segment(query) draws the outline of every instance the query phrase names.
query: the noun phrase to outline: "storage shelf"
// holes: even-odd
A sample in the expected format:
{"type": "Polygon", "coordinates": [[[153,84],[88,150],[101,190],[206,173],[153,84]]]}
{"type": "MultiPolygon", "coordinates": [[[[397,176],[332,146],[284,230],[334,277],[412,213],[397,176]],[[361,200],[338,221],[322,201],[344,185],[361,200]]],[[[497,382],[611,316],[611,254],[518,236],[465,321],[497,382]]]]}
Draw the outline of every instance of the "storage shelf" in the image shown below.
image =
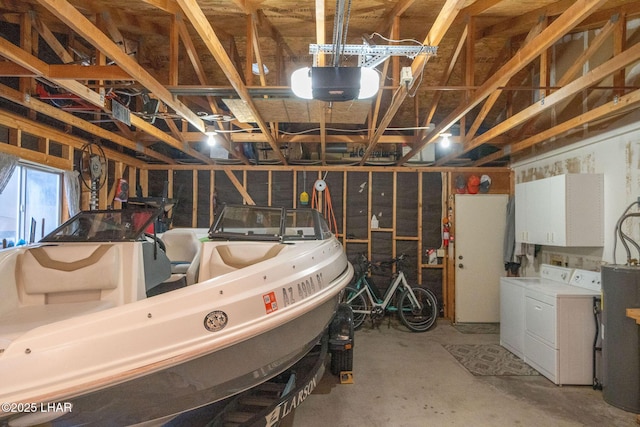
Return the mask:
{"type": "Polygon", "coordinates": [[[444,264],[421,264],[421,268],[435,268],[433,269],[443,268],[444,264]]]}
{"type": "Polygon", "coordinates": [[[346,239],[346,242],[351,243],[368,243],[369,241],[369,239],[346,239]]]}
{"type": "Polygon", "coordinates": [[[418,241],[419,239],[418,237],[410,236],[397,236],[396,235],[395,240],[408,241],[418,241]]]}
{"type": "Polygon", "coordinates": [[[393,232],[393,228],[377,228],[375,229],[371,229],[371,232],[393,232]]]}

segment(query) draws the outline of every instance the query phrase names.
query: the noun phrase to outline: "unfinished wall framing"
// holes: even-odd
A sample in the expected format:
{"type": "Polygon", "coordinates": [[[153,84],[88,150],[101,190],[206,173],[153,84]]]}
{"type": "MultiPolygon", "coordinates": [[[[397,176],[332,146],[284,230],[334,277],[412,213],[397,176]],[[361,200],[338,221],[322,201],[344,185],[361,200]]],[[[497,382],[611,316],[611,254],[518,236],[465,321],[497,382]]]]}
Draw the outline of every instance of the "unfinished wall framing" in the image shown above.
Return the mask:
{"type": "MultiPolygon", "coordinates": [[[[350,260],[355,260],[361,252],[375,262],[406,254],[409,260],[405,273],[412,284],[419,284],[434,291],[441,303],[441,315],[450,318],[453,312],[452,274],[446,254],[430,264],[426,251],[439,248],[442,244],[441,225],[443,216],[447,216],[450,207],[447,201],[455,189],[451,183],[458,170],[447,168],[367,167],[352,168],[324,166],[314,167],[252,166],[182,166],[153,166],[140,170],[139,181],[150,183],[143,190],[143,196],[160,196],[167,181],[169,196],[178,200],[177,208],[173,215],[173,227],[208,227],[225,204],[256,204],[273,206],[296,207],[305,206],[301,193],[306,192],[309,197],[307,206],[315,207],[327,214],[331,208],[338,235],[350,260]],[[314,184],[319,178],[326,182],[328,189],[321,193],[315,190],[314,184]],[[372,215],[378,218],[378,228],[372,228],[372,215]]],[[[488,173],[494,178],[490,192],[509,193],[511,189],[509,169],[465,169],[465,175],[488,173]]],[[[383,290],[387,286],[391,271],[377,273],[374,282],[383,290]]]]}

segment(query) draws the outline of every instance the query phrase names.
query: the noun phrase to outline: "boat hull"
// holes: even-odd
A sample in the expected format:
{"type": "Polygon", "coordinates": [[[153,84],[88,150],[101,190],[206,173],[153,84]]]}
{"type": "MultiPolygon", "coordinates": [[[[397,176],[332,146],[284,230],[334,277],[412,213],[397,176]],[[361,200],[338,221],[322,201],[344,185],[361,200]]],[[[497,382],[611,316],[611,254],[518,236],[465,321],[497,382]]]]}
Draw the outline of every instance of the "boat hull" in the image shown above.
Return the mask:
{"type": "Polygon", "coordinates": [[[72,399],[73,411],[56,420],[53,425],[77,425],[95,422],[116,426],[131,425],[182,413],[226,398],[267,381],[292,366],[311,350],[319,341],[335,311],[339,299],[335,298],[327,301],[312,311],[306,313],[298,319],[231,347],[208,354],[191,361],[84,396],[72,399]]]}

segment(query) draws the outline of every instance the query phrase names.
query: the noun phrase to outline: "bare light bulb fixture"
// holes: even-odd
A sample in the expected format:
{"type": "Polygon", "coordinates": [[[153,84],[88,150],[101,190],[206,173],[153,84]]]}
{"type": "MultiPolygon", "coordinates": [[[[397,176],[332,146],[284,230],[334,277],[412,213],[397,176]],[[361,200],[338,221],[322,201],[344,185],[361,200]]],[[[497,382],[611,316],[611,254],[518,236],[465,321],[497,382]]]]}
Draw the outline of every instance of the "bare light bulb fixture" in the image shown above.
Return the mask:
{"type": "Polygon", "coordinates": [[[206,126],[205,133],[206,136],[207,134],[207,144],[210,146],[214,146],[216,142],[214,137],[218,134],[213,126],[206,126]]]}
{"type": "Polygon", "coordinates": [[[453,135],[450,133],[440,133],[440,135],[442,139],[440,143],[440,146],[443,148],[448,148],[450,145],[450,137],[453,135]]]}

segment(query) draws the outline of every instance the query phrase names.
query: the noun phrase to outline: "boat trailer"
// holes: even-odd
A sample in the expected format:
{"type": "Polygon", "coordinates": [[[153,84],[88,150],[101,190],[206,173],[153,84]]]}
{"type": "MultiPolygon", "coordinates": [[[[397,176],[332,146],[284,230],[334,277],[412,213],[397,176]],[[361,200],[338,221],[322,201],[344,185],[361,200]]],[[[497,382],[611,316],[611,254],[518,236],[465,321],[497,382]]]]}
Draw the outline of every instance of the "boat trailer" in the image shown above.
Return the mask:
{"type": "Polygon", "coordinates": [[[338,376],[341,384],[353,383],[353,355],[354,339],[353,314],[350,305],[340,304],[332,321],[319,343],[297,363],[281,374],[270,380],[244,392],[219,402],[182,414],[165,425],[165,427],[176,427],[182,425],[188,420],[189,425],[201,425],[211,427],[231,426],[244,427],[261,427],[292,426],[295,409],[310,396],[324,375],[326,363],[330,352],[330,369],[332,374],[338,376]]]}

